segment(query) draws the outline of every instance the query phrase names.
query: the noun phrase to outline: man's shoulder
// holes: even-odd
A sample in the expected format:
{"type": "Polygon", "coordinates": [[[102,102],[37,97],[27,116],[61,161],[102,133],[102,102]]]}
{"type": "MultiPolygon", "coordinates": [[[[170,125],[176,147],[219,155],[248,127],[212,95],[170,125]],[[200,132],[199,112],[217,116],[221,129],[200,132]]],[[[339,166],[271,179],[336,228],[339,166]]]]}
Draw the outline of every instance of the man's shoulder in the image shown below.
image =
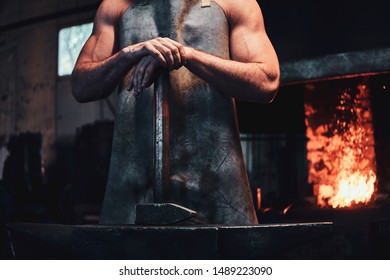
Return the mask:
{"type": "Polygon", "coordinates": [[[255,0],[211,0],[215,2],[224,9],[225,8],[227,9],[240,10],[244,8],[249,5],[250,6],[257,5],[257,6],[259,5],[257,1],[255,0]]]}
{"type": "Polygon", "coordinates": [[[212,0],[216,3],[222,8],[226,14],[239,14],[244,13],[244,14],[251,10],[260,8],[259,7],[259,3],[255,0],[212,0]]]}
{"type": "Polygon", "coordinates": [[[227,16],[227,17],[232,19],[243,16],[249,11],[253,10],[254,9],[259,9],[259,5],[257,1],[255,0],[212,0],[215,2],[222,8],[227,16]]]}
{"type": "Polygon", "coordinates": [[[132,0],[102,0],[99,9],[102,14],[110,18],[111,19],[117,19],[122,16],[123,13],[131,6],[134,1],[132,0]]]}

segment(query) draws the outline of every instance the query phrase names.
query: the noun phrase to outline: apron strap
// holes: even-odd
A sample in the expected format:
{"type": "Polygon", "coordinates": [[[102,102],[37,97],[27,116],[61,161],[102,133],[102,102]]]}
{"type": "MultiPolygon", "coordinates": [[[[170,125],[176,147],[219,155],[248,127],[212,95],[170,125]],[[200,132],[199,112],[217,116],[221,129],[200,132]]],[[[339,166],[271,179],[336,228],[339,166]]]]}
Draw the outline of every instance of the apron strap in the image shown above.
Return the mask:
{"type": "Polygon", "coordinates": [[[211,6],[210,2],[212,1],[210,0],[201,0],[201,6],[202,8],[209,7],[211,6]]]}

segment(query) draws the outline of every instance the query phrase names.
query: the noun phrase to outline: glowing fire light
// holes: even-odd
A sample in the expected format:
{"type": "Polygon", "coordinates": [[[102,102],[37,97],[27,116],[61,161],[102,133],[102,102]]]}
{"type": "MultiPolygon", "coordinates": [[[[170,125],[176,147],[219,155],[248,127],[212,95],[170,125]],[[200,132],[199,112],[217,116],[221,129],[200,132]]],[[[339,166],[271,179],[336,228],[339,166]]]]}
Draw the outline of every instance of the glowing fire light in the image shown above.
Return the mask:
{"type": "MultiPolygon", "coordinates": [[[[326,202],[334,208],[343,207],[350,207],[355,204],[363,203],[365,204],[369,202],[375,190],[374,185],[376,178],[374,173],[371,169],[368,175],[364,175],[357,171],[355,174],[347,175],[342,172],[340,181],[337,184],[336,190],[334,192],[330,190],[329,186],[323,185],[324,187],[320,186],[320,193],[319,197],[323,200],[328,198],[330,199],[326,202]]],[[[322,205],[324,203],[319,203],[322,205]]]]}
{"type": "MultiPolygon", "coordinates": [[[[375,191],[376,184],[374,143],[371,112],[369,104],[368,91],[366,85],[360,85],[355,93],[350,90],[342,92],[334,111],[327,123],[307,128],[308,143],[309,177],[314,186],[314,192],[317,197],[317,204],[322,207],[330,206],[334,208],[345,207],[369,203],[375,191]]],[[[314,106],[305,104],[306,124],[318,123],[318,112],[314,106]]],[[[321,114],[322,120],[327,119],[321,114]]]]}

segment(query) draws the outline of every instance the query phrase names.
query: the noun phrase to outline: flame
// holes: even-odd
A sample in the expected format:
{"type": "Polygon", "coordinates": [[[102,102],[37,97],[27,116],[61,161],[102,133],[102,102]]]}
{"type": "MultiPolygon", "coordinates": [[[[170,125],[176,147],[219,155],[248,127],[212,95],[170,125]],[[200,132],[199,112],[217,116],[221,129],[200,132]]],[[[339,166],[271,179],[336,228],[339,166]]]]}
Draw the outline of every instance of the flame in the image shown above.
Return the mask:
{"type": "MultiPolygon", "coordinates": [[[[376,176],[375,171],[375,159],[372,117],[369,104],[368,89],[365,85],[359,85],[357,94],[348,89],[340,94],[333,116],[329,117],[329,122],[320,125],[307,128],[308,144],[308,159],[311,164],[309,177],[314,184],[314,192],[317,197],[317,204],[322,207],[330,206],[334,208],[347,207],[369,203],[375,191],[376,176]]],[[[305,108],[307,118],[306,123],[308,125],[318,119],[316,108],[306,103],[305,108]]]]}
{"type": "MultiPolygon", "coordinates": [[[[375,190],[375,186],[376,176],[374,172],[370,170],[368,175],[362,174],[358,171],[353,174],[348,175],[345,171],[340,174],[340,179],[337,183],[336,189],[334,192],[332,187],[327,185],[322,185],[320,188],[320,192],[319,197],[323,201],[328,199],[327,204],[334,208],[345,207],[350,207],[353,205],[361,203],[366,204],[369,202],[375,190]]],[[[324,202],[320,204],[324,207],[324,202]]]]}
{"type": "MultiPolygon", "coordinates": [[[[318,196],[318,204],[321,206],[330,206],[334,208],[345,207],[350,207],[353,205],[362,203],[367,204],[370,200],[375,190],[376,175],[372,169],[369,169],[370,163],[365,156],[365,152],[369,149],[364,145],[367,141],[366,132],[363,127],[354,125],[349,125],[348,132],[344,131],[342,137],[335,132],[334,136],[330,138],[327,146],[325,150],[330,156],[331,163],[327,163],[328,168],[332,169],[328,180],[333,182],[333,184],[320,184],[318,196]]],[[[343,127],[346,125],[342,123],[343,127]]]]}

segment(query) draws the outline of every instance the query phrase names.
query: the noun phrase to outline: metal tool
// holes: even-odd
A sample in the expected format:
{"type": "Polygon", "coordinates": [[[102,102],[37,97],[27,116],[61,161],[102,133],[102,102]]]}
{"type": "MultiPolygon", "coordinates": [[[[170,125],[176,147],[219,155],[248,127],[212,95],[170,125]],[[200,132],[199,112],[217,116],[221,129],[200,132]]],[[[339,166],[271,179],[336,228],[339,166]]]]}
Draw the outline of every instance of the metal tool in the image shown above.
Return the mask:
{"type": "Polygon", "coordinates": [[[196,216],[198,212],[176,204],[167,202],[169,198],[169,176],[170,172],[169,153],[169,110],[167,96],[169,85],[169,72],[164,70],[159,75],[154,84],[154,172],[154,184],[153,188],[154,196],[154,203],[136,204],[136,224],[156,224],[173,224],[196,216]]]}

